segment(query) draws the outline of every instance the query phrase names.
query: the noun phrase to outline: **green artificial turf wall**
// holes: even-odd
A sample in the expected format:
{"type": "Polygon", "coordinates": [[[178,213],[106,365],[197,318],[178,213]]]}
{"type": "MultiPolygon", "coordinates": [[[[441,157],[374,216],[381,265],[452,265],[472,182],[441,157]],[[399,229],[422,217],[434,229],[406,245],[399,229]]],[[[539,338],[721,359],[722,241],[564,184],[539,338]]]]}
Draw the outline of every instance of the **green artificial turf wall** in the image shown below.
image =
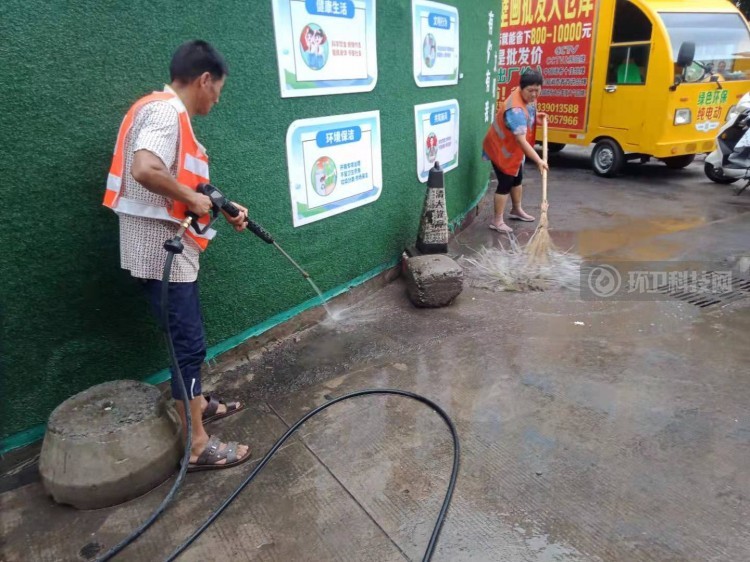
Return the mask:
{"type": "MultiPolygon", "coordinates": [[[[416,239],[425,187],[417,181],[413,105],[456,98],[460,105],[460,166],[445,176],[449,218],[465,212],[486,186],[490,167],[481,160],[481,143],[485,130],[485,81],[489,10],[494,10],[496,38],[500,3],[487,0],[448,0],[460,13],[460,83],[455,86],[417,88],[412,75],[411,1],[377,0],[378,82],[373,92],[291,99],[280,98],[271,0],[206,0],[201,3],[103,0],[55,2],[32,0],[3,0],[0,7],[0,73],[3,77],[0,160],[0,229],[2,282],[0,292],[0,452],[40,437],[40,428],[53,408],[70,396],[97,383],[115,379],[147,379],[167,367],[166,347],[135,284],[119,266],[117,217],[100,205],[115,138],[123,115],[135,100],[167,82],[169,60],[177,44],[194,37],[209,40],[226,56],[231,72],[219,104],[208,117],[194,119],[196,134],[211,154],[211,181],[248,206],[252,215],[309,271],[323,291],[335,292],[384,268],[416,239]],[[294,119],[308,118],[379,109],[382,129],[383,193],[376,202],[296,229],[292,226],[285,146],[286,129],[294,119]]],[[[219,235],[202,259],[200,281],[208,339],[214,353],[302,310],[312,297],[311,288],[273,248],[248,235],[237,235],[224,224],[218,225],[219,235]]]]}

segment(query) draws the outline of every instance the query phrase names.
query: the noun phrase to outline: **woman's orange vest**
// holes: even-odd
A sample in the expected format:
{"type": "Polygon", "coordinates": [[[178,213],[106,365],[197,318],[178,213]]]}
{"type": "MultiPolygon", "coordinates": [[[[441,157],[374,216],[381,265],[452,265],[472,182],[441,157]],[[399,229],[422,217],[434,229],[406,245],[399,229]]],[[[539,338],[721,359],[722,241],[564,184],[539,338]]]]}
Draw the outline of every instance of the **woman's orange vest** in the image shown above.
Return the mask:
{"type": "Polygon", "coordinates": [[[483,142],[483,149],[494,165],[504,173],[514,177],[519,174],[524,158],[524,153],[513,134],[506,126],[504,116],[505,112],[513,108],[519,108],[524,111],[527,122],[526,139],[533,148],[535,141],[535,122],[531,118],[527,106],[522,97],[520,88],[516,88],[503,103],[502,109],[498,111],[487,132],[483,142]]]}
{"type": "MultiPolygon", "coordinates": [[[[201,183],[209,183],[209,173],[208,158],[204,149],[194,136],[188,112],[180,99],[173,91],[155,92],[140,99],[128,111],[120,127],[116,143],[112,164],[109,173],[103,204],[118,213],[179,223],[183,220],[188,209],[184,203],[172,200],[169,207],[155,206],[142,201],[121,196],[122,177],[124,170],[126,140],[138,112],[144,105],[156,101],[166,101],[178,111],[179,119],[179,143],[177,173],[176,181],[194,190],[201,183]]],[[[201,236],[190,230],[185,233],[204,251],[209,242],[216,234],[212,228],[201,236]]],[[[204,226],[209,223],[210,217],[206,214],[197,221],[204,226]]]]}

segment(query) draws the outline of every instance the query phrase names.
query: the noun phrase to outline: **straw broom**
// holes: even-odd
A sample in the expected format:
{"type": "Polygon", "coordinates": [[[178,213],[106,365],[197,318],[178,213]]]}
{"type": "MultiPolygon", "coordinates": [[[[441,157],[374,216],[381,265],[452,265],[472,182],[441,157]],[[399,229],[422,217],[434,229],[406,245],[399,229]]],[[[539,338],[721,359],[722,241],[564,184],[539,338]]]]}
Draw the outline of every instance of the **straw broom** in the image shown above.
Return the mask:
{"type": "MultiPolygon", "coordinates": [[[[510,247],[483,247],[478,250],[471,249],[473,254],[459,256],[458,261],[464,268],[470,285],[495,291],[543,291],[554,288],[562,288],[574,290],[580,288],[580,276],[581,258],[573,253],[558,250],[552,242],[548,229],[547,174],[546,169],[542,174],[543,195],[540,220],[537,228],[525,248],[521,248],[514,237],[510,236],[510,247]]],[[[547,118],[543,122],[543,157],[546,163],[548,156],[547,129],[547,118]]]]}
{"type": "MultiPolygon", "coordinates": [[[[529,258],[529,264],[547,264],[551,253],[557,251],[551,239],[548,228],[549,222],[548,223],[547,178],[547,170],[543,170],[542,175],[542,185],[543,193],[540,218],[539,223],[534,233],[528,243],[525,250],[529,258]]],[[[543,161],[548,162],[548,123],[546,115],[543,120],[543,161]]]]}

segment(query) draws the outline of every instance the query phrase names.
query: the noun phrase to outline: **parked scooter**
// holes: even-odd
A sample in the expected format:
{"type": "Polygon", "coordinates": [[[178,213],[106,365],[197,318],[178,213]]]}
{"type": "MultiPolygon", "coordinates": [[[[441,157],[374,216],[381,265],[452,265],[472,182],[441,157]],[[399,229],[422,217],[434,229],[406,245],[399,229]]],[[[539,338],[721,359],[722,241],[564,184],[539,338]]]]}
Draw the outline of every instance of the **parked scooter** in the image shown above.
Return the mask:
{"type": "Polygon", "coordinates": [[[704,172],[709,179],[720,184],[731,184],[739,180],[747,180],[746,184],[735,192],[739,196],[750,184],[750,93],[743,96],[737,105],[730,108],[726,122],[719,132],[716,139],[716,149],[705,159],[704,172]]]}

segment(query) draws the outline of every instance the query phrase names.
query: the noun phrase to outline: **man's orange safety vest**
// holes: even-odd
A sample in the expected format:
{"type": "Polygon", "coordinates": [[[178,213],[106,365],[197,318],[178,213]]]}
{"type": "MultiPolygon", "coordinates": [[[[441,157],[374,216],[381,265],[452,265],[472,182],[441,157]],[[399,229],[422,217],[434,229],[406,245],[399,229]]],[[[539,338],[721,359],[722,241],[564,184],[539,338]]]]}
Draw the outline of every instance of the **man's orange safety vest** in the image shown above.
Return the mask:
{"type": "Polygon", "coordinates": [[[514,108],[519,108],[523,110],[526,117],[527,125],[526,139],[533,148],[535,141],[535,123],[531,118],[527,106],[522,97],[520,87],[511,92],[511,95],[503,102],[502,109],[498,111],[487,132],[483,142],[483,149],[494,165],[504,173],[514,177],[519,174],[524,158],[524,153],[512,132],[506,126],[504,116],[505,112],[514,108]]]}
{"type": "MultiPolygon", "coordinates": [[[[187,110],[178,96],[173,91],[155,92],[140,99],[128,111],[120,127],[116,143],[112,164],[109,172],[103,204],[118,213],[179,223],[183,220],[188,209],[186,205],[178,201],[170,201],[170,207],[155,206],[142,201],[121,196],[122,178],[124,170],[126,140],[138,111],[146,104],[156,101],[166,101],[178,111],[179,121],[179,146],[176,181],[194,190],[201,183],[209,183],[209,172],[208,159],[205,150],[195,137],[187,110]]],[[[186,234],[204,251],[208,243],[215,235],[215,231],[211,228],[201,236],[189,229],[186,234]]],[[[206,214],[197,221],[204,226],[209,223],[210,217],[206,214]]]]}

